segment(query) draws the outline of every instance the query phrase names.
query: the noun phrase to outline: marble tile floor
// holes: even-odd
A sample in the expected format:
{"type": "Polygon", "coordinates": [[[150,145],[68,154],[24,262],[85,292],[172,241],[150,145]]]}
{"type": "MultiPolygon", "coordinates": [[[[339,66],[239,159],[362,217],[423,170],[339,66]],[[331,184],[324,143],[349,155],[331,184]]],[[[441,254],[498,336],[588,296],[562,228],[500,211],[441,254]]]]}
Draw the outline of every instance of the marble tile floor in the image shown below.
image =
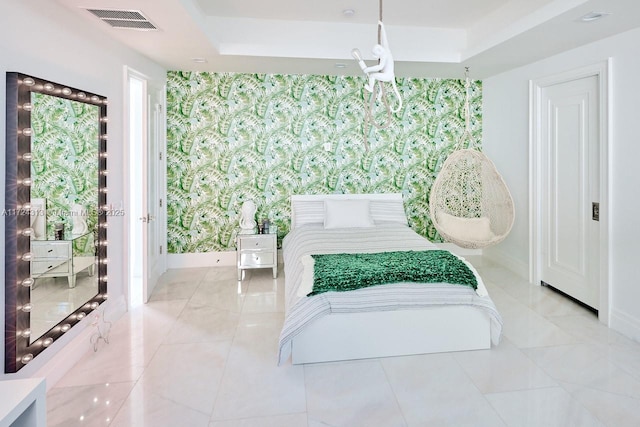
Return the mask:
{"type": "Polygon", "coordinates": [[[148,303],[131,311],[113,325],[109,344],[88,355],[47,394],[48,426],[184,427],[286,427],[501,426],[640,426],[640,345],[603,326],[592,313],[547,288],[532,286],[505,269],[472,257],[505,321],[502,343],[491,350],[424,355],[297,366],[276,366],[277,340],[283,320],[283,273],[274,281],[269,269],[248,271],[243,282],[236,281],[234,267],[171,270],[164,275],[148,303]]]}

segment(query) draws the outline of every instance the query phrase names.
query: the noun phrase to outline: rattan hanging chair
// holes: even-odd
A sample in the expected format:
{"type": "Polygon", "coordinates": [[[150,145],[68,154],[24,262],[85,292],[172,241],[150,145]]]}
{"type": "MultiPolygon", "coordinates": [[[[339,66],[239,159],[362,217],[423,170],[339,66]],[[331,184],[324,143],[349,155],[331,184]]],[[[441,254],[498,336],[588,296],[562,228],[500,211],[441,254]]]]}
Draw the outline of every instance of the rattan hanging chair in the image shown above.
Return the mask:
{"type": "Polygon", "coordinates": [[[468,98],[469,80],[467,76],[466,81],[467,93],[465,105],[466,121],[466,130],[456,146],[456,150],[445,161],[432,187],[429,201],[431,221],[443,239],[465,248],[482,248],[497,244],[506,238],[512,228],[515,217],[513,200],[504,180],[488,157],[479,151],[472,149],[460,149],[466,139],[471,139],[468,98]]]}

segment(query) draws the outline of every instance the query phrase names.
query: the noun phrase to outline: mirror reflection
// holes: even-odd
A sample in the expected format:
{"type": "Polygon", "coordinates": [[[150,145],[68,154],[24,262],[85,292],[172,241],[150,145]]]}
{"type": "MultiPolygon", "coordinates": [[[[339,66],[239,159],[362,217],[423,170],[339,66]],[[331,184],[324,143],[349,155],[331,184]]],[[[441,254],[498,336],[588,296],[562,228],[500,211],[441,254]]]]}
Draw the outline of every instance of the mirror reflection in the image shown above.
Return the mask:
{"type": "Polygon", "coordinates": [[[31,170],[31,209],[30,223],[33,230],[30,245],[33,256],[31,263],[31,276],[34,280],[31,290],[32,309],[30,313],[31,334],[29,339],[32,343],[84,304],[98,293],[98,277],[96,273],[97,209],[100,106],[94,105],[40,93],[31,92],[32,155],[31,170]]]}

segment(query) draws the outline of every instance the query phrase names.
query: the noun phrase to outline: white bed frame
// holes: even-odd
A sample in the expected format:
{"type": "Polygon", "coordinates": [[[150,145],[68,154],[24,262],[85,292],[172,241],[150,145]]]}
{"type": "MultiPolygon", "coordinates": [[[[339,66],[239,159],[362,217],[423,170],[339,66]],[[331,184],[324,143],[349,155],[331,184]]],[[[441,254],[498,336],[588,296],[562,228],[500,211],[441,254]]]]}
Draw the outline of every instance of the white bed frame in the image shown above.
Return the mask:
{"type": "MultiPolygon", "coordinates": [[[[469,350],[486,349],[491,348],[491,322],[487,314],[476,308],[452,305],[435,307],[419,310],[408,310],[354,313],[329,314],[315,321],[292,339],[292,364],[298,364],[382,357],[469,350]]],[[[316,195],[291,196],[292,205],[298,202],[322,201],[328,199],[361,199],[395,201],[402,203],[402,194],[316,195]]],[[[296,225],[292,207],[292,229],[296,225]]]]}

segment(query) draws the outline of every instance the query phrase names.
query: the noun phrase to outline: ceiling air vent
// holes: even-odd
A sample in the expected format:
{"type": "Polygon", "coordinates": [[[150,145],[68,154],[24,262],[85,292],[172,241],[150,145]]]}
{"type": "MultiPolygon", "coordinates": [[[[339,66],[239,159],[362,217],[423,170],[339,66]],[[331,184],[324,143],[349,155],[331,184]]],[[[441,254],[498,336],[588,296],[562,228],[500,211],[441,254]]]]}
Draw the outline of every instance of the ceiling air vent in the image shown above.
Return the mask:
{"type": "Polygon", "coordinates": [[[114,28],[131,29],[145,31],[157,30],[157,27],[150,22],[139,10],[123,10],[101,9],[86,9],[92,14],[109,25],[114,28]]]}

